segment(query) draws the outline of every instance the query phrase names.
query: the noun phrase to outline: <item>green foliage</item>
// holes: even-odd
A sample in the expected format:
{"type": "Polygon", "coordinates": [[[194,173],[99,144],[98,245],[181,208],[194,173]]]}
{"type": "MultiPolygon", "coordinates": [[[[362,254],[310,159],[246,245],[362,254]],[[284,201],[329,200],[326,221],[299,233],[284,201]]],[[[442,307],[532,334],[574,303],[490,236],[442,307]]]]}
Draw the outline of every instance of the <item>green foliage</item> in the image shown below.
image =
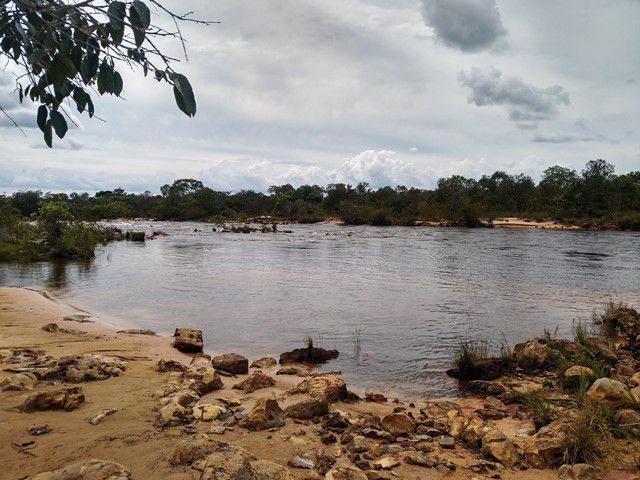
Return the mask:
{"type": "Polygon", "coordinates": [[[574,320],[572,328],[573,329],[574,341],[582,346],[586,345],[586,341],[588,337],[588,329],[586,324],[579,320],[577,321],[574,320]]]}
{"type": "MultiPolygon", "coordinates": [[[[151,72],[156,80],[172,85],[177,107],[188,116],[193,117],[196,112],[196,103],[192,87],[185,76],[174,71],[171,65],[175,59],[156,48],[156,40],[171,36],[184,44],[179,27],[173,32],[152,24],[151,11],[142,0],[98,0],[72,3],[59,1],[31,0],[0,1],[0,58],[16,67],[19,73],[16,79],[15,91],[21,103],[26,99],[38,104],[37,123],[49,148],[53,146],[53,132],[60,138],[64,137],[68,129],[67,119],[72,119],[65,107],[73,102],[79,113],[87,112],[90,118],[94,116],[93,92],[120,96],[124,87],[118,68],[141,68],[145,76],[151,72]]],[[[189,13],[182,15],[173,13],[156,0],[149,0],[159,12],[169,17],[177,27],[179,22],[212,23],[192,19],[189,13]]]]}
{"type": "Polygon", "coordinates": [[[455,366],[458,371],[459,378],[463,379],[474,378],[478,369],[478,365],[479,361],[487,357],[488,351],[488,345],[484,342],[477,342],[465,341],[460,344],[454,354],[454,362],[455,366]]]}
{"type": "Polygon", "coordinates": [[[538,389],[518,394],[516,400],[524,406],[527,411],[536,430],[536,431],[552,422],[555,418],[555,414],[552,405],[548,399],[544,389],[538,389]]]}
{"type": "Polygon", "coordinates": [[[146,237],[146,235],[144,231],[127,231],[124,236],[125,240],[135,241],[138,242],[144,242],[146,237]]]}
{"type": "Polygon", "coordinates": [[[558,463],[567,463],[571,464],[582,463],[596,464],[602,455],[610,448],[613,438],[612,431],[616,429],[615,412],[599,403],[585,402],[578,412],[577,418],[568,423],[566,434],[563,438],[561,446],[562,458],[558,459],[558,463]]]}

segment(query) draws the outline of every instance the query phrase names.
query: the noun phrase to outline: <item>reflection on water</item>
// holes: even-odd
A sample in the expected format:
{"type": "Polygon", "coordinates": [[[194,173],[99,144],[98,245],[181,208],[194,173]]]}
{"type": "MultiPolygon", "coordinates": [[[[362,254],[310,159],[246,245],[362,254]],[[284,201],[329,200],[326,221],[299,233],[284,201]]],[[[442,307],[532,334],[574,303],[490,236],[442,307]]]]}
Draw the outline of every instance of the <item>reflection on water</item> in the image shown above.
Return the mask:
{"type": "Polygon", "coordinates": [[[92,263],[0,264],[0,283],[46,288],[59,298],[93,312],[121,319],[125,323],[169,333],[177,326],[201,328],[211,351],[233,350],[253,356],[278,353],[301,345],[308,334],[323,346],[340,349],[341,357],[326,368],[342,371],[348,382],[364,387],[392,387],[409,394],[445,395],[454,391],[455,384],[443,374],[457,345],[463,340],[484,340],[497,344],[505,338],[512,343],[558,328],[561,335],[571,335],[572,318],[589,316],[609,295],[640,305],[640,235],[630,233],[522,230],[487,230],[321,226],[291,226],[293,234],[215,234],[206,224],[136,223],[134,229],[163,230],[171,234],[145,243],[121,242],[102,247],[92,263]]]}

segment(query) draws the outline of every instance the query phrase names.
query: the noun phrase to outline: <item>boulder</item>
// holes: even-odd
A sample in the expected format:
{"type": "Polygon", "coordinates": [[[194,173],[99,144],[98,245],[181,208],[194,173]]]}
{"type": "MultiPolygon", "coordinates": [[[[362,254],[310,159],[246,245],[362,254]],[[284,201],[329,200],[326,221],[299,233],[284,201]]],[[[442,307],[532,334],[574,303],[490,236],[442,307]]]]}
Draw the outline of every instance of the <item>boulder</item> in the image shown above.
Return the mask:
{"type": "Polygon", "coordinates": [[[188,328],[175,328],[173,347],[184,353],[201,353],[203,350],[203,344],[202,331],[188,328]]]}
{"type": "Polygon", "coordinates": [[[72,388],[60,388],[31,395],[23,403],[19,408],[23,411],[58,410],[70,411],[75,409],[85,402],[85,398],[82,388],[78,387],[72,388]]]}
{"type": "Polygon", "coordinates": [[[516,448],[512,442],[508,440],[506,436],[502,432],[496,428],[485,434],[482,440],[482,451],[491,458],[503,464],[504,466],[509,467],[516,465],[520,463],[520,456],[516,448]]]}
{"type": "Polygon", "coordinates": [[[32,480],[128,480],[132,479],[131,473],[122,465],[114,462],[101,460],[92,459],[87,461],[79,462],[57,470],[41,473],[29,478],[32,480]]]}
{"type": "Polygon", "coordinates": [[[211,404],[205,404],[196,404],[193,408],[192,414],[196,419],[208,422],[210,421],[217,420],[224,416],[226,412],[226,409],[220,406],[211,404]]]}
{"type": "Polygon", "coordinates": [[[622,409],[617,412],[616,417],[619,424],[623,426],[633,426],[637,427],[640,426],[640,414],[637,410],[629,409],[622,409]]]}
{"type": "Polygon", "coordinates": [[[25,391],[32,390],[36,384],[38,380],[34,374],[29,372],[23,373],[18,373],[11,375],[11,376],[0,381],[0,391],[25,391]]]}
{"type": "Polygon", "coordinates": [[[567,464],[561,466],[558,471],[558,478],[561,480],[596,480],[601,472],[597,468],[591,465],[582,463],[583,464],[575,464],[571,465],[567,464]]]}
{"type": "Polygon", "coordinates": [[[349,466],[340,466],[332,469],[326,474],[325,480],[368,480],[367,475],[361,470],[355,467],[349,466]]]}
{"type": "Polygon", "coordinates": [[[212,391],[220,389],[224,386],[220,377],[214,368],[208,355],[201,354],[197,354],[192,360],[190,364],[184,371],[184,376],[189,383],[189,386],[199,394],[203,395],[212,391]]]}
{"type": "Polygon", "coordinates": [[[325,415],[329,412],[329,403],[324,399],[320,399],[306,396],[301,399],[291,404],[285,408],[284,414],[286,418],[305,419],[310,419],[325,415]]]}
{"type": "Polygon", "coordinates": [[[249,370],[249,366],[248,359],[241,355],[234,353],[227,353],[213,358],[212,361],[213,366],[218,370],[233,374],[246,374],[249,370]]]}
{"type": "Polygon", "coordinates": [[[526,370],[529,369],[535,369],[543,367],[548,363],[550,359],[548,347],[535,340],[531,340],[526,342],[515,345],[513,352],[514,358],[519,365],[526,370]]]}
{"type": "Polygon", "coordinates": [[[331,403],[347,398],[348,394],[346,382],[334,374],[324,374],[311,377],[305,380],[287,393],[287,395],[302,394],[307,394],[314,398],[324,400],[331,403]]]}
{"type": "Polygon", "coordinates": [[[581,382],[586,382],[590,383],[596,376],[592,369],[580,365],[576,365],[567,369],[563,374],[565,386],[566,385],[574,388],[579,386],[581,382]]]}
{"type": "Polygon", "coordinates": [[[282,353],[279,360],[281,364],[299,363],[322,364],[339,356],[339,352],[336,350],[329,350],[311,346],[313,347],[295,349],[291,351],[282,353]]]}
{"type": "Polygon", "coordinates": [[[370,450],[372,446],[371,442],[365,437],[361,435],[356,435],[352,440],[349,446],[349,450],[354,453],[362,453],[366,452],[370,450]]]}
{"type": "Polygon", "coordinates": [[[250,367],[253,368],[272,368],[276,366],[277,365],[277,361],[275,358],[271,357],[263,357],[251,363],[250,367]]]}
{"type": "Polygon", "coordinates": [[[242,390],[245,393],[251,393],[257,390],[269,387],[275,385],[275,380],[271,377],[267,375],[260,371],[256,371],[251,375],[241,382],[238,383],[233,386],[234,389],[242,390]]]}
{"type": "Polygon", "coordinates": [[[283,412],[275,399],[259,399],[256,404],[249,414],[239,422],[240,426],[252,431],[263,430],[276,427],[280,427],[284,425],[284,422],[282,418],[283,412]]]}
{"type": "Polygon", "coordinates": [[[415,421],[405,413],[392,413],[382,418],[381,425],[384,430],[395,436],[401,436],[414,433],[416,428],[415,421]]]}
{"type": "Polygon", "coordinates": [[[586,397],[591,400],[601,403],[606,406],[612,408],[618,408],[630,406],[633,406],[635,402],[632,394],[624,384],[618,381],[606,377],[596,380],[586,393],[586,397]]]}
{"type": "Polygon", "coordinates": [[[563,448],[563,444],[569,425],[566,421],[554,422],[542,427],[537,433],[526,440],[524,447],[524,457],[528,465],[533,468],[537,468],[541,469],[553,467],[562,456],[563,448]]]}

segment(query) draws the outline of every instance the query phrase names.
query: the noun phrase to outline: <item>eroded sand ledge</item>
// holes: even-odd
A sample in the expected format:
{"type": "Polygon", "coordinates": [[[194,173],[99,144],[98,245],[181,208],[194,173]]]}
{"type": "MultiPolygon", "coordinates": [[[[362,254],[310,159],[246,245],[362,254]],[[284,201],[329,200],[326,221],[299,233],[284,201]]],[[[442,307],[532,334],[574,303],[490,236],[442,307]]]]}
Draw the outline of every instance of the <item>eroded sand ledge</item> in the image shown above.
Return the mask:
{"type": "MultiPolygon", "coordinates": [[[[157,423],[159,404],[153,394],[166,386],[172,373],[160,373],[156,367],[159,359],[190,363],[191,356],[183,354],[171,347],[172,338],[157,336],[118,334],[116,330],[98,323],[80,323],[62,320],[75,313],[32,290],[0,287],[0,350],[10,351],[21,348],[36,349],[54,358],[92,353],[115,357],[126,362],[126,371],[121,375],[98,381],[71,383],[58,379],[39,381],[31,391],[0,391],[0,437],[1,479],[22,479],[92,458],[117,462],[125,466],[135,479],[201,479],[201,472],[190,465],[172,465],[171,460],[180,442],[196,442],[208,438],[243,448],[259,459],[286,466],[293,457],[312,452],[311,459],[318,463],[316,453],[333,459],[336,465],[352,465],[353,454],[341,442],[325,444],[317,430],[323,424],[319,421],[286,419],[285,425],[275,430],[249,431],[236,425],[222,434],[210,434],[212,422],[194,421],[188,425],[160,428],[157,423]],[[82,387],[86,402],[71,411],[55,410],[24,413],[15,409],[30,395],[57,387],[82,387]],[[51,433],[35,436],[28,434],[28,427],[47,423],[52,429],[51,433]],[[96,425],[88,421],[110,408],[117,411],[96,425]],[[54,322],[63,330],[56,333],[45,331],[41,327],[54,322]],[[21,449],[16,445],[25,445],[32,440],[36,442],[21,449]]],[[[478,451],[472,451],[456,440],[454,449],[442,448],[436,440],[428,442],[432,450],[427,454],[441,465],[456,466],[455,470],[406,464],[406,452],[418,452],[414,441],[399,435],[393,443],[398,445],[397,452],[375,454],[377,459],[391,456],[399,460],[399,465],[390,470],[370,470],[368,478],[396,478],[407,479],[488,477],[497,473],[501,478],[541,479],[556,478],[556,471],[548,470],[499,468],[493,472],[478,471],[484,456],[478,451]]],[[[243,413],[248,413],[259,399],[280,397],[305,379],[290,375],[274,375],[276,368],[262,368],[263,372],[275,379],[275,385],[247,394],[231,387],[249,376],[221,377],[225,387],[202,395],[200,403],[221,404],[218,399],[237,400],[243,413]]],[[[347,417],[362,418],[362,414],[388,415],[400,406],[417,417],[428,402],[337,402],[330,404],[331,412],[342,411],[347,417]]],[[[530,423],[507,417],[494,422],[510,439],[530,427],[530,423]]],[[[290,467],[289,478],[302,479],[325,478],[316,471],[290,467]]],[[[458,402],[464,413],[482,407],[482,399],[467,398],[458,402]]],[[[11,376],[6,358],[0,361],[0,381],[11,376]]],[[[375,458],[365,460],[373,466],[375,458]]],[[[255,477],[236,476],[238,480],[255,477]]],[[[371,446],[379,442],[369,438],[371,446]]]]}

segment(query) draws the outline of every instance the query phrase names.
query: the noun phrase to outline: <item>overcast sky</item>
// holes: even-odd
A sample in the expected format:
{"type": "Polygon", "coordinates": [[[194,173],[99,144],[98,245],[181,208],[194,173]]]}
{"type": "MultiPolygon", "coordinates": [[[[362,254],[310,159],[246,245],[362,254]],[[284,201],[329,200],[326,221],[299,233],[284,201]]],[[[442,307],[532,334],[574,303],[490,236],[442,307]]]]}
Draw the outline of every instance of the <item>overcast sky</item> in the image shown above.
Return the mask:
{"type": "MultiPolygon", "coordinates": [[[[640,0],[328,0],[171,0],[166,3],[178,10],[191,9],[201,18],[221,21],[220,25],[186,27],[189,59],[174,68],[188,76],[196,92],[199,113],[191,120],[176,109],[170,86],[125,71],[124,101],[108,96],[96,100],[96,113],[107,123],[81,116],[79,128],[74,128],[50,150],[45,147],[30,105],[17,106],[10,92],[13,81],[9,72],[0,72],[0,103],[25,128],[27,138],[0,117],[0,192],[27,189],[92,191],[122,187],[129,191],[158,191],[161,185],[182,177],[196,177],[215,189],[266,189],[269,185],[368,181],[372,185],[432,186],[438,177],[459,174],[474,177],[500,169],[513,173],[524,172],[538,178],[546,167],[559,164],[580,170],[588,159],[604,158],[615,164],[619,173],[640,169],[640,0]]],[[[174,43],[166,47],[178,55],[181,47],[174,43]]]]}

